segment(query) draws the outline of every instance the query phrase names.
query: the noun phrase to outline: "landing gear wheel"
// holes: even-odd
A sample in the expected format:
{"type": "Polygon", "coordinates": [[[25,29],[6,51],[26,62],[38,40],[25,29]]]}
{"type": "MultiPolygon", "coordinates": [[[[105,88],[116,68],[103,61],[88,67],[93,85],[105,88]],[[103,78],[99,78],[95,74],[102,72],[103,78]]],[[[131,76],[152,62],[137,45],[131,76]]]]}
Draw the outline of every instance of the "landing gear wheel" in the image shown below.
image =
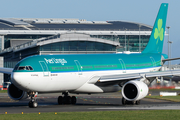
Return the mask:
{"type": "Polygon", "coordinates": [[[29,104],[28,104],[30,108],[37,108],[38,104],[36,101],[30,101],[29,104]]]}
{"type": "Polygon", "coordinates": [[[32,101],[32,104],[33,108],[37,108],[38,104],[35,100],[33,103],[32,101]]]}
{"type": "Polygon", "coordinates": [[[71,97],[69,96],[64,96],[64,103],[67,104],[71,104],[71,97]]]}
{"type": "Polygon", "coordinates": [[[133,106],[134,105],[136,104],[136,101],[131,101],[133,106]]]}
{"type": "Polygon", "coordinates": [[[136,103],[136,105],[139,105],[140,104],[140,100],[137,100],[136,103]]]}
{"type": "Polygon", "coordinates": [[[58,103],[59,105],[66,104],[76,104],[76,98],[77,97],[73,96],[72,97],[68,95],[68,92],[64,92],[61,94],[65,95],[63,97],[61,96],[58,97],[58,103]]]}
{"type": "Polygon", "coordinates": [[[28,105],[31,109],[32,107],[32,101],[29,101],[28,105]]]}
{"type": "Polygon", "coordinates": [[[69,95],[67,100],[68,102],[68,104],[71,104],[71,97],[69,95]]]}
{"type": "Polygon", "coordinates": [[[72,96],[71,100],[71,104],[76,104],[76,97],[74,96],[72,96]]]}
{"type": "Polygon", "coordinates": [[[58,98],[58,103],[59,105],[63,104],[63,98],[64,97],[60,96],[58,98]]]}
{"type": "Polygon", "coordinates": [[[127,100],[123,97],[122,98],[122,105],[126,105],[127,104],[127,100]]]}

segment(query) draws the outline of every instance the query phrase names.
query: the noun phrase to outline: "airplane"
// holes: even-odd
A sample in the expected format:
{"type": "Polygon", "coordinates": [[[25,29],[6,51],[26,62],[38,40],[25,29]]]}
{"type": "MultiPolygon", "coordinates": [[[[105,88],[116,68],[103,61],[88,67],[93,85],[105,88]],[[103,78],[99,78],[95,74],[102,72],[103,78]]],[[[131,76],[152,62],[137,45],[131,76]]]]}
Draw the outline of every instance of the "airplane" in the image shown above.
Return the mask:
{"type": "Polygon", "coordinates": [[[151,83],[156,77],[163,76],[171,76],[180,75],[180,71],[160,71],[161,68],[165,61],[174,60],[179,58],[168,59],[167,55],[162,53],[167,13],[168,7],[168,3],[162,3],[159,10],[157,17],[155,21],[151,35],[148,43],[146,48],[141,53],[121,54],[116,53],[112,54],[76,54],[54,55],[37,55],[28,57],[18,62],[14,68],[0,68],[0,72],[8,74],[11,74],[11,80],[12,84],[8,87],[8,94],[10,98],[16,100],[20,100],[25,99],[29,97],[31,99],[28,104],[30,108],[36,108],[38,105],[35,95],[43,93],[62,93],[63,96],[58,96],[58,104],[76,104],[76,96],[69,96],[69,93],[86,94],[104,93],[111,92],[118,92],[122,87],[122,104],[124,105],[129,103],[136,104],[140,104],[140,100],[147,96],[149,89],[148,87],[151,83]]]}

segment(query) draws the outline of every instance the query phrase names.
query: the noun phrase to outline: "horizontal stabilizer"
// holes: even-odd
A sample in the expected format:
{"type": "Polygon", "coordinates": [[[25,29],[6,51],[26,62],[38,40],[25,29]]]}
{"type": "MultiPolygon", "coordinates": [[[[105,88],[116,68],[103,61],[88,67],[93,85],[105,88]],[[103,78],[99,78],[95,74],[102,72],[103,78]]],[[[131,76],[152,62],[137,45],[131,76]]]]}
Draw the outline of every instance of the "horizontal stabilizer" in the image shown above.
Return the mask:
{"type": "Polygon", "coordinates": [[[180,58],[171,58],[169,59],[163,59],[162,62],[174,60],[176,60],[180,59],[180,58]]]}

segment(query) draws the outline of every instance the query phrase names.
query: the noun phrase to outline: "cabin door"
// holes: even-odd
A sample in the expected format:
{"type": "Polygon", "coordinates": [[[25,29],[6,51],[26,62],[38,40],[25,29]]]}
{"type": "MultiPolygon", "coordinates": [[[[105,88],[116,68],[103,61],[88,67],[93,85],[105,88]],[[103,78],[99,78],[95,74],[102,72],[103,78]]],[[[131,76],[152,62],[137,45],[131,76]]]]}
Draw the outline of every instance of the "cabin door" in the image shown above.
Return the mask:
{"type": "Polygon", "coordinates": [[[156,65],[156,63],[153,57],[150,57],[151,60],[153,64],[153,67],[157,66],[156,65]]]}
{"type": "MultiPolygon", "coordinates": [[[[156,67],[156,63],[154,58],[152,57],[150,57],[151,61],[152,61],[153,67],[156,67]]],[[[156,69],[153,69],[153,71],[156,71],[156,69]]]]}
{"type": "Polygon", "coordinates": [[[48,77],[49,75],[49,70],[46,63],[43,61],[41,61],[39,62],[42,68],[44,77],[48,77]]]}
{"type": "Polygon", "coordinates": [[[82,75],[82,67],[79,61],[78,60],[74,60],[74,61],[76,65],[78,70],[78,74],[81,75],[82,75]]]}
{"type": "Polygon", "coordinates": [[[126,67],[124,61],[121,59],[119,59],[119,60],[122,70],[123,73],[126,73],[126,67]]]}

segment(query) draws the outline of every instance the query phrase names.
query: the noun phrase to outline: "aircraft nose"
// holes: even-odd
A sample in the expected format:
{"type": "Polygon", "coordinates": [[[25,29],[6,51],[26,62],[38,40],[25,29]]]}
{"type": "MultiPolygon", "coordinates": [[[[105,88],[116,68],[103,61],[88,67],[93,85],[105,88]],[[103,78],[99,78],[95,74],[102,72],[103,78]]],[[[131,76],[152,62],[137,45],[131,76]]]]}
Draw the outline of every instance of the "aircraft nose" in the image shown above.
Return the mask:
{"type": "Polygon", "coordinates": [[[14,85],[19,86],[21,84],[21,80],[19,79],[19,75],[15,73],[12,73],[11,76],[11,81],[14,85]]]}
{"type": "Polygon", "coordinates": [[[27,84],[26,80],[23,79],[27,77],[23,75],[25,74],[22,74],[18,72],[13,72],[15,73],[12,73],[11,77],[11,81],[14,85],[22,90],[26,90],[27,84]]]}

